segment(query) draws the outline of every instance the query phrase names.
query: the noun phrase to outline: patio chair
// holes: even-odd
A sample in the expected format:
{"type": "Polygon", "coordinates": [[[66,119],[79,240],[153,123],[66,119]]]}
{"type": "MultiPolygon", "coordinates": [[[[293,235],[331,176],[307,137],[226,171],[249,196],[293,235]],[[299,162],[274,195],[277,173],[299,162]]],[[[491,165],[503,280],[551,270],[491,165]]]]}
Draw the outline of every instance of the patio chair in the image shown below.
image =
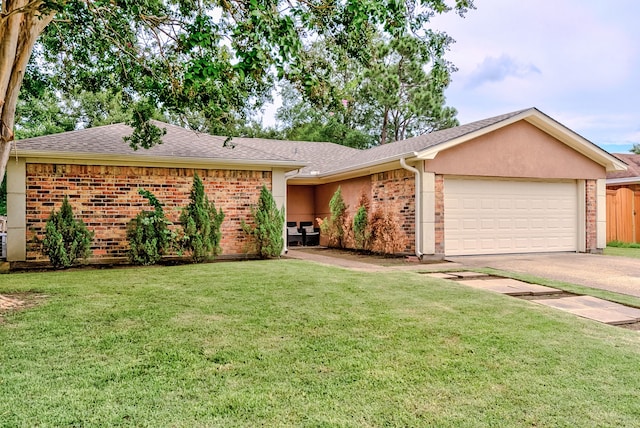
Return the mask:
{"type": "Polygon", "coordinates": [[[314,228],[313,223],[314,222],[308,221],[300,223],[301,228],[304,235],[304,246],[315,246],[319,245],[319,239],[320,233],[319,228],[314,228]]]}
{"type": "Polygon", "coordinates": [[[302,231],[297,227],[297,222],[287,222],[287,246],[296,245],[303,245],[304,240],[304,236],[302,231]]]}

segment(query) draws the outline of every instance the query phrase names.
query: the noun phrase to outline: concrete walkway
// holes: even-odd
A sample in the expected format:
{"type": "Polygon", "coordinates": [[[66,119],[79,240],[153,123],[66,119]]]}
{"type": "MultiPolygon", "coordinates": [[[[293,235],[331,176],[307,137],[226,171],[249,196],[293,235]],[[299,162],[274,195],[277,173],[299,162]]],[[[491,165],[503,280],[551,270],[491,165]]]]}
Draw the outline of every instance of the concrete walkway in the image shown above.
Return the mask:
{"type": "Polygon", "coordinates": [[[541,254],[478,256],[452,257],[447,259],[471,268],[488,267],[511,272],[528,274],[539,277],[640,297],[640,260],[622,257],[574,253],[547,253],[541,254]]]}
{"type": "Polygon", "coordinates": [[[531,296],[530,301],[567,312],[585,318],[612,325],[619,325],[640,322],[640,309],[630,307],[591,296],[565,295],[561,290],[550,287],[525,282],[509,278],[503,278],[463,271],[464,272],[452,272],[427,274],[427,276],[443,279],[448,279],[467,286],[517,297],[526,296],[531,296]]]}

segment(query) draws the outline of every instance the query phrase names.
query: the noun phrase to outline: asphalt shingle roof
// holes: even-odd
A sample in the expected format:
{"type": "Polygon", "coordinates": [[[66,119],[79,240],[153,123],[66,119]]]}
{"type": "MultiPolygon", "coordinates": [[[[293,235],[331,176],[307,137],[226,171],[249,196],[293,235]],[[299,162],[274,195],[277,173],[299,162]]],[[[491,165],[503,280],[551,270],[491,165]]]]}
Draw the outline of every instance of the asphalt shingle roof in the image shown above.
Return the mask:
{"type": "Polygon", "coordinates": [[[615,153],[614,155],[628,165],[627,171],[623,171],[611,172],[607,173],[607,179],[628,178],[640,177],[640,154],[625,154],[615,153]]]}
{"type": "Polygon", "coordinates": [[[517,111],[459,126],[364,150],[356,149],[332,143],[273,140],[268,139],[235,137],[230,141],[234,148],[222,147],[226,137],[199,133],[176,126],[155,121],[156,126],[167,129],[166,135],[162,138],[163,143],[147,150],[141,149],[134,151],[122,138],[132,133],[132,128],[124,124],[109,125],[16,141],[18,153],[38,152],[97,155],[126,155],[141,157],[187,158],[205,160],[229,160],[255,162],[287,162],[292,165],[308,165],[301,170],[302,175],[311,175],[312,170],[322,174],[329,174],[343,170],[389,161],[413,154],[502,122],[531,109],[517,111]]]}

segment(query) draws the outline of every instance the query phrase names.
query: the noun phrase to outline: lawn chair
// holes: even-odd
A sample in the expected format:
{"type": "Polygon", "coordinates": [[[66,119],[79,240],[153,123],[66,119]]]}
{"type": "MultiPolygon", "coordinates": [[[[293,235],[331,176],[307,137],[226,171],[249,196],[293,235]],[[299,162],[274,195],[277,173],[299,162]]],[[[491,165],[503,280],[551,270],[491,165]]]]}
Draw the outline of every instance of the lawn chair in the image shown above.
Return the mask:
{"type": "Polygon", "coordinates": [[[304,236],[302,231],[297,227],[297,222],[287,222],[287,246],[291,246],[293,244],[302,246],[304,241],[304,236]]]}
{"type": "Polygon", "coordinates": [[[302,231],[304,235],[304,246],[319,246],[319,237],[320,233],[319,228],[313,228],[313,222],[309,221],[300,223],[302,231]]]}

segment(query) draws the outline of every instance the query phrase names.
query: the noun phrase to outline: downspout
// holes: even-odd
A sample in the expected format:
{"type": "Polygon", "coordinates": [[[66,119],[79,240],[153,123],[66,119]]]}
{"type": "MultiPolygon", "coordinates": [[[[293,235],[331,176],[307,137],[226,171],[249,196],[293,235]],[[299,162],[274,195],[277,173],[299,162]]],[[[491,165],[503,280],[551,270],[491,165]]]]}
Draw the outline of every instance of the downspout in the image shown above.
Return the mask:
{"type": "Polygon", "coordinates": [[[421,228],[422,206],[422,183],[420,171],[414,167],[407,165],[406,160],[403,156],[400,160],[400,164],[402,168],[415,174],[415,207],[414,211],[415,223],[415,255],[422,261],[423,254],[421,250],[422,235],[421,228]]]}
{"type": "Polygon", "coordinates": [[[299,175],[301,170],[299,169],[293,173],[289,175],[285,174],[284,179],[285,188],[284,207],[285,219],[284,217],[283,233],[284,239],[283,254],[288,254],[288,249],[287,245],[288,245],[286,224],[287,220],[287,196],[288,190],[287,183],[290,178],[293,178],[299,175]]]}

